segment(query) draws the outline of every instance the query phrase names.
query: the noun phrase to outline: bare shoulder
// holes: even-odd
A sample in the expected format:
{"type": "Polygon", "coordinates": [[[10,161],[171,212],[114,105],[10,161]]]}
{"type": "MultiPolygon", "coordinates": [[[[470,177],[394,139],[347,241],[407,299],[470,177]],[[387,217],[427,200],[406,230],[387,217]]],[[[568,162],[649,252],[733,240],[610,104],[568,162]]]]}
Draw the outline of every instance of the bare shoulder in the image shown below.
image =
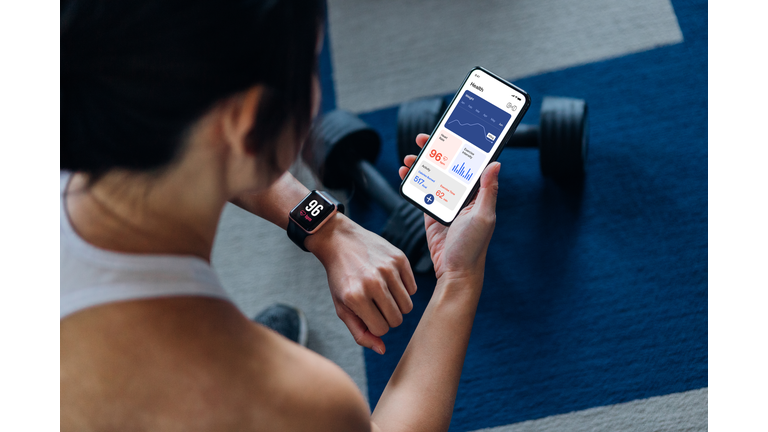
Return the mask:
{"type": "Polygon", "coordinates": [[[253,375],[252,382],[265,383],[264,387],[257,389],[248,387],[255,404],[269,408],[277,422],[272,430],[355,431],[370,431],[370,411],[361,393],[350,377],[338,366],[320,355],[287,340],[267,329],[254,324],[254,332],[263,333],[263,340],[268,352],[263,368],[252,369],[253,375]]]}
{"type": "Polygon", "coordinates": [[[161,430],[224,430],[257,431],[265,430],[370,431],[370,411],[357,387],[346,373],[330,361],[248,320],[231,304],[215,300],[190,298],[182,299],[141,301],[101,306],[61,321],[61,430],[110,430],[114,429],[161,430]]]}

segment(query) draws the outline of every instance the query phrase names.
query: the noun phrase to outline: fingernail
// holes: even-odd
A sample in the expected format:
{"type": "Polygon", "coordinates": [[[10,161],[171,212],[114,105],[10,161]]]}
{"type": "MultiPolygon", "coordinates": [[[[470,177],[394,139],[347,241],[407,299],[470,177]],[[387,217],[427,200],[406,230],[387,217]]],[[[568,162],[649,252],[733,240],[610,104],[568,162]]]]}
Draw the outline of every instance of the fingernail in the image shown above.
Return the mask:
{"type": "Polygon", "coordinates": [[[383,355],[383,352],[380,347],[376,346],[375,348],[374,346],[374,351],[378,353],[379,355],[383,355]]]}

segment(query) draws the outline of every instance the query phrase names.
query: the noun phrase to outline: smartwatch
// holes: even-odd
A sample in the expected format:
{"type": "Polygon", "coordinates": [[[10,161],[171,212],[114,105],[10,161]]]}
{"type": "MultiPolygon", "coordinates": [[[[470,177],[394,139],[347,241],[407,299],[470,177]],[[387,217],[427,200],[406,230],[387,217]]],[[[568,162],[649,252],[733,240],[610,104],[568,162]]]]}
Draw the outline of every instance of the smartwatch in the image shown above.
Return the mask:
{"type": "Polygon", "coordinates": [[[303,250],[308,252],[304,244],[306,238],[315,233],[329,220],[338,212],[344,213],[344,205],[326,192],[312,190],[289,214],[289,220],[287,230],[288,237],[298,246],[303,250]]]}

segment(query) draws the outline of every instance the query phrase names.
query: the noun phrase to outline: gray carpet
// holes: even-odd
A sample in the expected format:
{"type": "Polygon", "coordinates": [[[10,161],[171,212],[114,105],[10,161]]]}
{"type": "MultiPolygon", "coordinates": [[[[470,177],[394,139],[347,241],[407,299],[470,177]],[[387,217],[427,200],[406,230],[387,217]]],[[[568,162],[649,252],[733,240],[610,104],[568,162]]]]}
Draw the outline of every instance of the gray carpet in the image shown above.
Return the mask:
{"type": "Polygon", "coordinates": [[[681,42],[683,37],[670,0],[594,0],[575,2],[563,0],[517,1],[456,1],[434,0],[411,1],[329,0],[329,31],[338,107],[356,112],[363,112],[398,104],[416,97],[453,92],[472,67],[480,65],[508,79],[515,79],[681,42]]]}
{"type": "Polygon", "coordinates": [[[656,431],[675,432],[693,432],[708,431],[708,388],[694,390],[639,400],[620,404],[605,406],[498,427],[480,430],[484,432],[613,432],[619,431],[628,432],[652,432],[656,431]]]}

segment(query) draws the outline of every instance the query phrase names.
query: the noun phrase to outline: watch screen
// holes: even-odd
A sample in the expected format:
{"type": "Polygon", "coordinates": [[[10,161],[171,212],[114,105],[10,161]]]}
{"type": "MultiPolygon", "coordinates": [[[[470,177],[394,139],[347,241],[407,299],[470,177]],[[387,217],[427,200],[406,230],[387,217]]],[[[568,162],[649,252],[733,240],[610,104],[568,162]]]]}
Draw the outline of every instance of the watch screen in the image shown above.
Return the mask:
{"type": "Polygon", "coordinates": [[[334,204],[325,199],[323,196],[314,190],[311,194],[292,210],[290,214],[291,218],[305,230],[309,232],[313,231],[335,208],[334,204]]]}

